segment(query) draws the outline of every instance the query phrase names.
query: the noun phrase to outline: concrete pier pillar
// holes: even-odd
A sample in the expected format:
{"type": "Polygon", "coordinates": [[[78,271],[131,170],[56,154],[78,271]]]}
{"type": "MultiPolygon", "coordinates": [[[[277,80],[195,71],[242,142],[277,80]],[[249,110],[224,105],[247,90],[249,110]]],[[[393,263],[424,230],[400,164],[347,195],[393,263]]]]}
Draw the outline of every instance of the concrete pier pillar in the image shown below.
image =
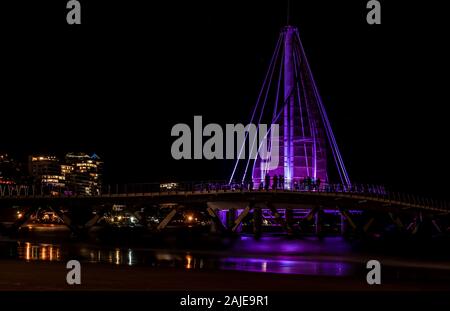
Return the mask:
{"type": "Polygon", "coordinates": [[[315,234],[317,235],[321,235],[322,231],[321,215],[321,211],[319,210],[318,210],[315,215],[315,234]]]}
{"type": "Polygon", "coordinates": [[[263,218],[262,216],[262,212],[261,208],[254,208],[253,213],[253,229],[254,237],[256,238],[260,238],[262,234],[262,222],[263,218]]]}
{"type": "Polygon", "coordinates": [[[293,209],[285,209],[285,220],[287,228],[287,233],[288,235],[292,235],[293,233],[294,215],[293,209]]]}
{"type": "Polygon", "coordinates": [[[346,235],[346,234],[348,231],[348,223],[346,217],[342,215],[340,215],[340,231],[341,235],[346,235]]]}
{"type": "Polygon", "coordinates": [[[235,223],[236,217],[237,212],[235,208],[231,208],[226,211],[226,219],[227,227],[230,231],[233,228],[235,223]]]}
{"type": "Polygon", "coordinates": [[[207,211],[212,220],[211,223],[210,232],[212,233],[216,233],[225,232],[226,230],[225,226],[226,224],[226,216],[225,211],[217,210],[212,209],[214,208],[208,207],[207,206],[207,211]]]}

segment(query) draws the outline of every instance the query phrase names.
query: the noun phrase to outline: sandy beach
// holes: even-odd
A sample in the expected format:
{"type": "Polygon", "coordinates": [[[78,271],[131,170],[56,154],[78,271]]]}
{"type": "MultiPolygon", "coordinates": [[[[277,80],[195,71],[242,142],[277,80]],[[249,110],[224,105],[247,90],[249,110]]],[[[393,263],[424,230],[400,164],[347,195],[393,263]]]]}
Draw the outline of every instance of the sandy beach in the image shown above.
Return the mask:
{"type": "Polygon", "coordinates": [[[365,278],[311,276],[229,271],[190,270],[171,268],[133,267],[104,264],[95,264],[83,263],[81,273],[81,285],[67,285],[66,280],[66,275],[68,271],[63,263],[34,262],[2,260],[0,264],[0,291],[57,291],[90,290],[173,291],[295,291],[417,291],[450,290],[450,284],[446,282],[386,282],[381,285],[373,286],[367,285],[365,278]]]}

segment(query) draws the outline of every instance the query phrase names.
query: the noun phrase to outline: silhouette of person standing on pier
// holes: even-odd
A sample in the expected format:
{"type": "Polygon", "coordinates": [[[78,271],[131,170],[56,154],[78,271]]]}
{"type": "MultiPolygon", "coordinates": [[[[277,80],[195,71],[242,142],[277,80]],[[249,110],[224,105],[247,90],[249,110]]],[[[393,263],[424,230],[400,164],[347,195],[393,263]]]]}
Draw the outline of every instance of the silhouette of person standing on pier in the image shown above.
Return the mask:
{"type": "Polygon", "coordinates": [[[271,179],[269,174],[266,174],[265,177],[265,183],[264,187],[265,185],[265,190],[268,190],[270,186],[270,179],[271,179]]]}
{"type": "Polygon", "coordinates": [[[274,175],[273,179],[272,188],[274,190],[278,188],[278,179],[277,175],[274,175]]]}

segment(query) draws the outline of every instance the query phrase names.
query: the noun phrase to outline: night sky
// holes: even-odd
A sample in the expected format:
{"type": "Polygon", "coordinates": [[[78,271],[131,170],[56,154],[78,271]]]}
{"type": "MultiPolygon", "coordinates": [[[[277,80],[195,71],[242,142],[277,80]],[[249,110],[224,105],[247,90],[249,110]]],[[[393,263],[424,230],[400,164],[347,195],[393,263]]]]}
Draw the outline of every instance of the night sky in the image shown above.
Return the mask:
{"type": "MultiPolygon", "coordinates": [[[[154,1],[82,1],[82,26],[66,25],[66,0],[2,2],[0,9],[2,63],[1,68],[1,129],[0,150],[23,160],[28,154],[42,152],[59,154],[69,151],[97,152],[105,160],[107,182],[147,182],[165,180],[228,179],[233,161],[171,160],[170,147],[174,139],[170,135],[171,127],[179,122],[193,124],[193,115],[202,115],[205,123],[247,123],[281,28],[286,22],[286,1],[165,1],[165,5],[154,1]]],[[[305,0],[292,2],[291,23],[297,26],[351,179],[356,182],[385,184],[394,189],[450,199],[447,191],[450,168],[447,151],[449,125],[447,112],[449,55],[446,10],[428,1],[417,6],[409,1],[382,1],[382,25],[375,26],[366,24],[366,0],[334,1],[305,0]]]]}

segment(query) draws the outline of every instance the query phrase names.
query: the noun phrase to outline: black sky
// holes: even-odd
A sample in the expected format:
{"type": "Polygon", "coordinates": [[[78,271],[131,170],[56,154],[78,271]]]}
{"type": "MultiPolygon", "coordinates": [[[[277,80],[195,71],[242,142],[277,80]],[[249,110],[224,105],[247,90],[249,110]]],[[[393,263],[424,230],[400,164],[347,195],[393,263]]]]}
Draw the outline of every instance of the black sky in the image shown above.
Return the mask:
{"type": "MultiPolygon", "coordinates": [[[[35,152],[95,151],[106,160],[108,181],[142,182],[176,178],[185,179],[228,178],[232,163],[227,161],[174,161],[170,154],[172,126],[180,122],[192,124],[194,115],[202,115],[206,123],[247,123],[280,30],[286,19],[286,1],[169,1],[162,3],[154,1],[82,1],[82,26],[67,26],[65,20],[65,0],[57,1],[10,1],[0,6],[2,63],[1,74],[1,128],[0,149],[20,158],[35,152]]],[[[292,1],[291,20],[298,28],[315,77],[351,178],[356,182],[388,184],[393,188],[446,198],[450,168],[446,149],[449,126],[447,111],[448,35],[445,12],[439,1],[415,4],[410,1],[382,1],[382,26],[366,25],[366,0],[341,1],[304,0],[292,1]]]]}

